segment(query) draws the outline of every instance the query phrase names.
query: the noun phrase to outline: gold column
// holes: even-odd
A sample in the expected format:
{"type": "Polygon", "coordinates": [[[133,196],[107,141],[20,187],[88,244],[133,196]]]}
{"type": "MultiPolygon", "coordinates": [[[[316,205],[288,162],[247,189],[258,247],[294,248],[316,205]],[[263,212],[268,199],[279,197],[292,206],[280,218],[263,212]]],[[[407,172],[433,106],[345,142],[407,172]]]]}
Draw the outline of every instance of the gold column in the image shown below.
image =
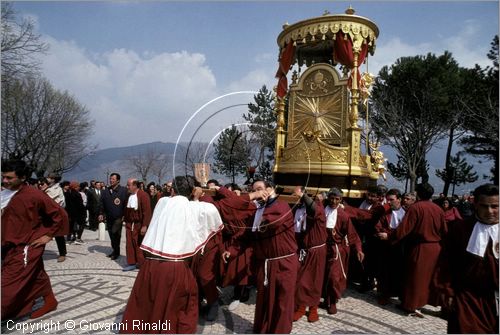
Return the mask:
{"type": "MultiPolygon", "coordinates": [[[[284,128],[285,124],[284,114],[285,110],[285,97],[281,98],[276,95],[276,101],[275,105],[277,116],[276,138],[275,155],[275,159],[274,172],[278,172],[278,167],[281,160],[283,148],[285,147],[286,136],[286,132],[284,128]]],[[[276,93],[276,86],[275,91],[276,93]]]]}

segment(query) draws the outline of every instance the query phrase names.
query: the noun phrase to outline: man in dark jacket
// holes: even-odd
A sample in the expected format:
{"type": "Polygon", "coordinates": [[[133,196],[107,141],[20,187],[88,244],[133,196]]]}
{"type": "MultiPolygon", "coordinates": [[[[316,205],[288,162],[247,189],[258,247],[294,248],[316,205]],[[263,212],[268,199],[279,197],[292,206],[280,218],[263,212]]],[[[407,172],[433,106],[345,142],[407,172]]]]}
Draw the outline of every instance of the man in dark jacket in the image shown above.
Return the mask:
{"type": "Polygon", "coordinates": [[[117,173],[112,173],[109,180],[110,185],[106,190],[101,193],[101,203],[102,205],[101,214],[98,221],[102,221],[105,214],[106,220],[106,225],[111,241],[111,245],[113,250],[111,254],[107,255],[113,260],[116,260],[120,255],[120,244],[123,221],[124,210],[126,205],[127,195],[127,189],[120,185],[120,175],[117,173]]]}

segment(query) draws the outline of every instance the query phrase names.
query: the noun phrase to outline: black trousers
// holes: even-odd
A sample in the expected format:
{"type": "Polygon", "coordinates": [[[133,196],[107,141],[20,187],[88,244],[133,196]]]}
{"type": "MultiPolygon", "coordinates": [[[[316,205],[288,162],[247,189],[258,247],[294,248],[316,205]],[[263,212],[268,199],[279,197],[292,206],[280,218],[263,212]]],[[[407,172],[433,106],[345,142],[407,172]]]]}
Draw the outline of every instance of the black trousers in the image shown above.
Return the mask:
{"type": "Polygon", "coordinates": [[[113,220],[109,220],[106,224],[108,232],[111,242],[111,246],[113,250],[113,255],[118,256],[120,255],[120,246],[122,227],[123,222],[121,218],[120,218],[113,220]]]}
{"type": "Polygon", "coordinates": [[[55,239],[57,246],[59,254],[59,256],[66,256],[67,252],[66,245],[66,241],[64,236],[56,236],[55,239]]]}

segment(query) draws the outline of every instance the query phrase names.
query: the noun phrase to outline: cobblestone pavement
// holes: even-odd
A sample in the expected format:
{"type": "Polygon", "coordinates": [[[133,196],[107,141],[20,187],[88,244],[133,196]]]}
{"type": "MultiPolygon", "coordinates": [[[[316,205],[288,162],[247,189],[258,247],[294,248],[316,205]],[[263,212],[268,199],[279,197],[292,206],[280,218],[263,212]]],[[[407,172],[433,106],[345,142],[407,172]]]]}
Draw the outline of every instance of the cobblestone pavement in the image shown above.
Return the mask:
{"type": "MultiPolygon", "coordinates": [[[[121,269],[127,265],[124,255],[114,262],[105,256],[111,251],[109,241],[97,241],[97,232],[85,230],[83,237],[86,245],[67,245],[68,253],[65,262],[57,263],[57,248],[54,240],[48,244],[44,256],[45,268],[51,280],[52,286],[59,303],[58,309],[37,320],[24,319],[2,323],[2,333],[101,333],[106,334],[115,333],[123,312],[138,270],[124,273],[121,269]]],[[[328,315],[325,310],[319,309],[320,320],[314,324],[308,323],[306,316],[294,323],[292,333],[337,333],[341,334],[358,333],[446,333],[446,321],[438,317],[440,309],[425,305],[422,311],[425,315],[423,319],[405,315],[394,306],[399,302],[394,299],[391,304],[381,307],[376,302],[375,292],[363,294],[349,288],[337,305],[338,311],[337,315],[328,315]]],[[[251,333],[255,306],[255,290],[253,290],[249,302],[241,303],[235,311],[229,312],[228,307],[232,293],[231,287],[221,290],[222,303],[216,322],[206,322],[201,316],[198,325],[198,333],[251,333]]],[[[124,241],[125,231],[122,235],[122,256],[125,252],[124,241]]]]}

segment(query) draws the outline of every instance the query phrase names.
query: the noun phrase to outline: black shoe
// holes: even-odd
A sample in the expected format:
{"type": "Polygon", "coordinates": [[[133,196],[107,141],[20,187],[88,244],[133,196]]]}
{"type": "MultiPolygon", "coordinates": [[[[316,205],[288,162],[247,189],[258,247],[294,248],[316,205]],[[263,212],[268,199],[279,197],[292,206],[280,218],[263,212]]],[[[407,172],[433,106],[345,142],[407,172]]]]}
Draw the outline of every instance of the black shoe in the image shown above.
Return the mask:
{"type": "Polygon", "coordinates": [[[249,288],[245,286],[242,290],[241,294],[238,300],[241,302],[247,302],[249,300],[250,294],[250,290],[249,288]]]}
{"type": "Polygon", "coordinates": [[[217,301],[209,305],[207,314],[206,319],[208,321],[212,321],[216,320],[218,313],[219,304],[218,301],[217,301]]]}
{"type": "Polygon", "coordinates": [[[112,254],[108,254],[106,257],[110,258],[114,256],[114,253],[110,253],[112,254]]]}
{"type": "Polygon", "coordinates": [[[109,258],[112,260],[115,260],[119,258],[121,256],[119,255],[113,255],[109,258]]]}

